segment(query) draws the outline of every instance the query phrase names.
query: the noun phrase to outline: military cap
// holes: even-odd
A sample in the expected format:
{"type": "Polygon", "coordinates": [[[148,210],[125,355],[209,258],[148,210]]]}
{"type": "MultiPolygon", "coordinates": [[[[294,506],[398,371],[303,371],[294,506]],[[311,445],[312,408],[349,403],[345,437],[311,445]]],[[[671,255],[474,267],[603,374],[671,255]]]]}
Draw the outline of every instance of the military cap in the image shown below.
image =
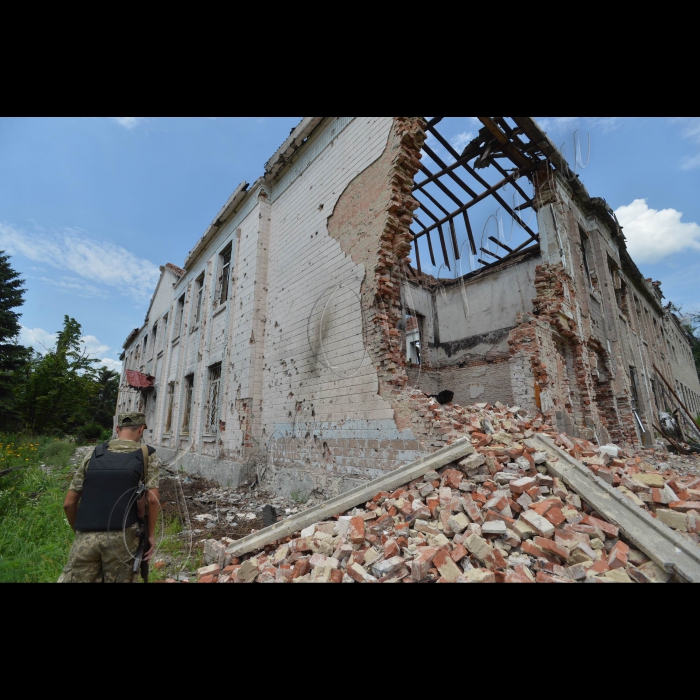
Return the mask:
{"type": "Polygon", "coordinates": [[[142,425],[146,426],[146,418],[144,413],[140,412],[126,412],[118,415],[118,421],[117,425],[120,427],[137,427],[142,425]]]}

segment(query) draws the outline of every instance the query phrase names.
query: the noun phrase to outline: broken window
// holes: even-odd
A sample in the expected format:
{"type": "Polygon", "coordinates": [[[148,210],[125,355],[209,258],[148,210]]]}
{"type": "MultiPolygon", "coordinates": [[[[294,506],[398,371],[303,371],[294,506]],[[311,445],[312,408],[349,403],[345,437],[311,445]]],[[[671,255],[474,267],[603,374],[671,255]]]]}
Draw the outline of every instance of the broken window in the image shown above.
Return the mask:
{"type": "Polygon", "coordinates": [[[232,248],[230,244],[220,255],[221,261],[221,274],[219,280],[219,286],[220,290],[219,299],[219,304],[225,303],[228,297],[229,289],[229,283],[231,267],[232,248]]]}
{"type": "Polygon", "coordinates": [[[152,353],[151,351],[152,356],[156,353],[157,339],[158,327],[158,323],[156,322],[153,327],[152,334],[152,353]]]}
{"type": "Polygon", "coordinates": [[[171,433],[174,396],[175,385],[173,381],[168,384],[168,388],[166,400],[166,417],[164,433],[171,433]]]}
{"type": "Polygon", "coordinates": [[[183,330],[184,318],[185,294],[183,294],[178,301],[177,314],[177,321],[176,334],[175,339],[179,338],[183,330]]]}
{"type": "Polygon", "coordinates": [[[204,288],[204,273],[196,281],[197,288],[196,295],[196,305],[195,309],[194,326],[198,325],[201,319],[203,298],[204,288]]]}
{"type": "Polygon", "coordinates": [[[146,357],[147,343],[148,339],[148,335],[145,335],[143,339],[142,354],[143,360],[145,363],[146,357]]]}
{"type": "Polygon", "coordinates": [[[219,428],[221,397],[221,363],[217,363],[209,368],[209,386],[207,406],[206,434],[217,434],[219,428]]]}
{"type": "Polygon", "coordinates": [[[190,421],[193,396],[194,375],[189,375],[185,377],[185,395],[183,415],[181,430],[181,434],[189,434],[190,428],[190,421]]]}

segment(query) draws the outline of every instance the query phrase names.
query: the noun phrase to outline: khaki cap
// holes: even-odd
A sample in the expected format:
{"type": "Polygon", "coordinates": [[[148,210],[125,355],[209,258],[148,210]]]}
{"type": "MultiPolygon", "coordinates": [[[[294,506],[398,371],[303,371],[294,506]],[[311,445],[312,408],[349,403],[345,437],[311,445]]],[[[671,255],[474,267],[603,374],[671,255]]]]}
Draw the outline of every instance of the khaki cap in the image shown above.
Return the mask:
{"type": "Polygon", "coordinates": [[[142,425],[146,426],[146,418],[144,413],[140,412],[126,412],[118,415],[118,420],[117,425],[120,427],[137,427],[142,425]]]}

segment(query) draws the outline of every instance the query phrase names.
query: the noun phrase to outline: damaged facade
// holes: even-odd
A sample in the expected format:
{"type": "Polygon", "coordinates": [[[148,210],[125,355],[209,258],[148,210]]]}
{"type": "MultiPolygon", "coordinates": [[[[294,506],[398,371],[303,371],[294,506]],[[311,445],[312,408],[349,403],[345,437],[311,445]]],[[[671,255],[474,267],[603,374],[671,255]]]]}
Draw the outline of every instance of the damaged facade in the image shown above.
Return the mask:
{"type": "Polygon", "coordinates": [[[678,408],[670,387],[692,412],[700,409],[700,388],[687,333],[663,303],[659,283],[644,279],[627,252],[622,231],[607,203],[590,195],[537,124],[529,118],[483,118],[480,134],[447,166],[425,143],[428,133],[439,139],[439,118],[397,117],[305,118],[265,166],[265,174],[252,185],[241,183],[180,267],[165,264],[144,325],[127,337],[118,411],[143,408],[148,420],[147,440],[178,465],[235,486],[254,476],[280,492],[331,495],[405,464],[452,440],[449,407],[438,407],[426,396],[451,391],[457,404],[497,402],[523,406],[565,433],[594,441],[651,445],[659,411],[678,408]],[[471,207],[493,197],[526,234],[519,247],[494,238],[497,247],[477,243],[468,217],[471,207]],[[455,221],[468,232],[466,255],[479,259],[478,268],[464,275],[455,221]],[[427,249],[433,266],[442,256],[451,278],[421,272],[427,249]],[[507,186],[518,189],[521,205],[511,207],[499,193],[507,186]],[[450,192],[451,209],[430,188],[450,192]],[[495,167],[497,183],[486,174],[495,167]]]}

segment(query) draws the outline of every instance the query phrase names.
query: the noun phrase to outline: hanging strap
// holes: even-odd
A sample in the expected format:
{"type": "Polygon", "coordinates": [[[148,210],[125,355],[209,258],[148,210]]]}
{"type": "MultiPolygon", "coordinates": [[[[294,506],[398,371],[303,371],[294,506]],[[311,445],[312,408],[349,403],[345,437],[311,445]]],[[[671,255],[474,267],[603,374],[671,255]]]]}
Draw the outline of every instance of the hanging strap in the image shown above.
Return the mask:
{"type": "Polygon", "coordinates": [[[143,478],[144,484],[146,480],[146,471],[148,463],[149,453],[147,445],[143,444],[141,447],[143,458],[144,465],[143,478]]]}

